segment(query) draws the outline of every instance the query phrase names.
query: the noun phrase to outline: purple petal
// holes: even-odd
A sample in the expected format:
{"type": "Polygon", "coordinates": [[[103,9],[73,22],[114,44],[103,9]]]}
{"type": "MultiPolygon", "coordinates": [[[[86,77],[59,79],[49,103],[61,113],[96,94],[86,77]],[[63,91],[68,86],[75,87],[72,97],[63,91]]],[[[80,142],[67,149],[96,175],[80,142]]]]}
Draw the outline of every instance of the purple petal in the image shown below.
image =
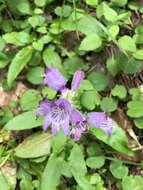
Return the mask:
{"type": "Polygon", "coordinates": [[[56,135],[59,130],[60,129],[56,126],[53,126],[52,124],[52,128],[51,131],[52,129],[52,134],[55,135],[56,135]]]}
{"type": "Polygon", "coordinates": [[[74,140],[76,141],[80,140],[80,139],[82,132],[80,129],[76,129],[74,133],[74,140]]]}
{"type": "Polygon", "coordinates": [[[72,109],[71,106],[71,105],[68,100],[61,98],[59,99],[54,102],[55,106],[59,106],[58,107],[65,110],[66,112],[70,114],[72,109]]]}
{"type": "Polygon", "coordinates": [[[73,125],[76,125],[77,123],[85,121],[85,119],[82,114],[78,111],[74,109],[73,108],[71,115],[71,121],[73,125]]]}
{"type": "Polygon", "coordinates": [[[45,118],[44,124],[43,127],[44,130],[47,130],[50,124],[51,124],[48,114],[45,118]]]}
{"type": "Polygon", "coordinates": [[[69,126],[69,122],[65,122],[62,126],[64,133],[65,136],[68,136],[70,133],[69,126]]]}
{"type": "Polygon", "coordinates": [[[93,127],[97,128],[101,128],[107,135],[111,135],[113,126],[113,120],[107,116],[104,112],[91,112],[90,114],[89,112],[87,119],[88,119],[88,123],[92,125],[93,127]]]}
{"type": "Polygon", "coordinates": [[[67,82],[67,80],[65,80],[65,79],[62,75],[56,68],[52,67],[52,68],[46,70],[45,75],[44,84],[49,86],[51,88],[57,91],[58,91],[64,88],[67,82]]]}
{"type": "Polygon", "coordinates": [[[78,87],[79,87],[81,82],[84,78],[84,72],[80,70],[79,70],[77,71],[76,71],[73,77],[71,88],[74,92],[78,87]]]}
{"type": "Polygon", "coordinates": [[[39,105],[38,112],[37,110],[36,115],[37,117],[41,116],[45,116],[49,113],[51,106],[51,102],[47,100],[42,101],[39,105]]]}

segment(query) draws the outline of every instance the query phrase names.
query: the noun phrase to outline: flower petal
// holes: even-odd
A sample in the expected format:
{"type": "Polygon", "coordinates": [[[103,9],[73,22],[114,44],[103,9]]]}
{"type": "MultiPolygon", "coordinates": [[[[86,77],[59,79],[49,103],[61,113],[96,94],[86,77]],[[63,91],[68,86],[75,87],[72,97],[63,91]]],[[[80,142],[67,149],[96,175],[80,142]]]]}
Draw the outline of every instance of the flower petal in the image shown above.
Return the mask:
{"type": "Polygon", "coordinates": [[[64,133],[65,136],[68,136],[70,133],[69,126],[69,122],[67,122],[69,121],[65,122],[62,126],[64,133]]]}
{"type": "Polygon", "coordinates": [[[77,70],[74,75],[73,78],[71,88],[71,90],[75,91],[80,85],[81,82],[84,78],[84,72],[80,70],[77,70]]]}
{"type": "Polygon", "coordinates": [[[45,101],[40,102],[38,110],[36,113],[37,118],[38,117],[41,116],[45,116],[49,113],[51,106],[51,102],[47,100],[43,100],[45,101]]]}
{"type": "Polygon", "coordinates": [[[79,122],[82,122],[86,120],[84,116],[83,118],[83,115],[78,111],[74,109],[73,109],[71,113],[71,121],[73,125],[75,125],[79,122]]]}
{"type": "Polygon", "coordinates": [[[58,70],[54,67],[51,68],[46,70],[45,75],[44,84],[49,86],[51,88],[57,91],[58,91],[65,87],[65,86],[67,82],[67,81],[58,70]]]}
{"type": "Polygon", "coordinates": [[[49,116],[47,115],[45,118],[44,124],[43,127],[44,130],[47,130],[50,124],[51,124],[49,116]]]}
{"type": "Polygon", "coordinates": [[[89,113],[87,118],[89,125],[90,123],[93,127],[97,128],[101,128],[107,135],[111,135],[112,133],[113,124],[113,120],[107,116],[104,112],[92,112],[90,113],[89,113]]]}

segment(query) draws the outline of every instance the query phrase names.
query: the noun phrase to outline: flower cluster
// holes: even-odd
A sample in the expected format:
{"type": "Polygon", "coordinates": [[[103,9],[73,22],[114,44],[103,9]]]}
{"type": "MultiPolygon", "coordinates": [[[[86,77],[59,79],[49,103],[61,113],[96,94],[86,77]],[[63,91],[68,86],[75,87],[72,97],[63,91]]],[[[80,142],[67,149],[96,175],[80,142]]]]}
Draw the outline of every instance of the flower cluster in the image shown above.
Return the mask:
{"type": "Polygon", "coordinates": [[[73,77],[73,79],[71,85],[71,89],[67,89],[66,86],[67,81],[62,75],[56,68],[53,67],[49,69],[46,69],[44,81],[44,84],[55,90],[61,94],[60,98],[56,100],[51,101],[47,100],[42,101],[39,106],[37,113],[36,112],[37,117],[42,116],[46,117],[45,118],[44,126],[43,127],[45,131],[49,126],[51,126],[52,132],[53,135],[57,134],[57,132],[61,129],[63,129],[65,135],[68,136],[72,136],[75,140],[79,140],[81,136],[81,134],[86,132],[88,129],[88,124],[89,124],[96,128],[101,128],[107,135],[111,135],[112,131],[113,123],[112,119],[107,116],[104,112],[94,112],[88,113],[87,117],[86,117],[78,110],[73,106],[71,102],[65,95],[69,92],[75,92],[79,87],[81,82],[84,78],[84,72],[80,70],[76,71],[73,77]]]}

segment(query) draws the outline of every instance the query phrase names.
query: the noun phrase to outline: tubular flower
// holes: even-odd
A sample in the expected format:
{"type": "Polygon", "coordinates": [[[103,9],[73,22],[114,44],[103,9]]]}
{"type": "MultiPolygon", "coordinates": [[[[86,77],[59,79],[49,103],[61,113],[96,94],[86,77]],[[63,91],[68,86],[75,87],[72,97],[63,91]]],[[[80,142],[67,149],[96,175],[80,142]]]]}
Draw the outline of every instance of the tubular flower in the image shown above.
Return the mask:
{"type": "Polygon", "coordinates": [[[55,67],[51,67],[50,69],[46,69],[45,73],[44,84],[49,86],[51,88],[57,91],[60,91],[65,88],[65,86],[67,82],[67,81],[62,75],[55,67]]]}
{"type": "Polygon", "coordinates": [[[79,88],[81,82],[84,78],[84,72],[80,70],[77,70],[74,75],[73,78],[71,86],[71,90],[74,91],[78,88],[79,88]]]}
{"type": "Polygon", "coordinates": [[[54,135],[62,128],[64,132],[65,135],[69,135],[70,131],[69,126],[71,110],[71,108],[70,104],[67,100],[63,99],[59,99],[55,101],[51,101],[48,105],[47,102],[48,101],[43,101],[39,106],[39,108],[36,115],[39,116],[45,116],[45,120],[43,128],[44,128],[45,131],[51,124],[52,130],[52,134],[54,135]]]}
{"type": "Polygon", "coordinates": [[[92,125],[93,127],[102,129],[107,135],[111,135],[112,133],[113,124],[113,120],[109,117],[103,112],[92,112],[88,114],[87,119],[88,123],[92,125]]]}
{"type": "Polygon", "coordinates": [[[72,125],[71,134],[72,135],[73,135],[75,141],[76,139],[76,141],[80,139],[82,133],[86,132],[87,128],[87,122],[85,117],[78,111],[74,109],[73,108],[71,115],[71,127],[72,125]]]}

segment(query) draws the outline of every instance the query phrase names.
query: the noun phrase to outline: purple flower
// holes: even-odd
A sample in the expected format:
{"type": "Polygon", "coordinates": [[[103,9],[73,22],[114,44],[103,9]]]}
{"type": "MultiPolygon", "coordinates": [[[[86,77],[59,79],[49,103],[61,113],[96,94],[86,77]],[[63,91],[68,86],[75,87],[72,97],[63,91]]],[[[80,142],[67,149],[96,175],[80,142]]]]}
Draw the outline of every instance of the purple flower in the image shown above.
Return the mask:
{"type": "Polygon", "coordinates": [[[75,91],[80,85],[81,82],[84,78],[84,72],[80,70],[77,70],[74,75],[73,78],[71,88],[71,90],[75,91]]]}
{"type": "Polygon", "coordinates": [[[51,88],[57,91],[59,91],[63,89],[64,87],[65,89],[65,86],[67,82],[67,81],[58,70],[54,67],[53,67],[49,69],[46,69],[44,81],[44,84],[49,86],[51,88]]]}
{"type": "Polygon", "coordinates": [[[63,99],[59,99],[55,101],[51,101],[51,102],[47,104],[47,101],[43,101],[40,105],[38,110],[37,113],[38,116],[42,115],[45,116],[45,120],[43,128],[44,128],[45,131],[51,124],[52,130],[52,134],[54,135],[62,128],[64,132],[65,135],[69,135],[70,132],[69,127],[70,118],[71,112],[71,106],[69,102],[67,100],[63,99]]]}
{"type": "Polygon", "coordinates": [[[78,111],[74,109],[73,108],[71,115],[71,121],[72,129],[71,133],[74,137],[74,141],[75,139],[76,141],[80,139],[82,133],[84,133],[87,129],[87,122],[85,117],[78,111]]]}
{"type": "Polygon", "coordinates": [[[113,120],[107,116],[104,112],[91,112],[90,114],[89,112],[87,119],[89,124],[93,125],[93,127],[102,129],[107,135],[111,135],[112,133],[113,124],[113,120]]]}

